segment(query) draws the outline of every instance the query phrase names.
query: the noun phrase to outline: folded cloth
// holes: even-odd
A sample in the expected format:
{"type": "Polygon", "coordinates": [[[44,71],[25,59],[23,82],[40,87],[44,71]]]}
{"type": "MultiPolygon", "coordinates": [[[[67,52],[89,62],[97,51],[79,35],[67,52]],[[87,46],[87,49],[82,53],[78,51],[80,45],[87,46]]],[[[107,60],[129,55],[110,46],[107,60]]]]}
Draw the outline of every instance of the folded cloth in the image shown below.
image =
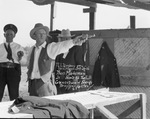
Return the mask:
{"type": "Polygon", "coordinates": [[[36,118],[89,118],[89,110],[86,108],[80,103],[72,100],[56,100],[44,98],[33,96],[26,96],[22,97],[18,97],[9,108],[9,113],[16,113],[13,110],[14,106],[16,109],[17,107],[19,111],[16,112],[20,113],[26,113],[33,114],[33,117],[36,118]]]}

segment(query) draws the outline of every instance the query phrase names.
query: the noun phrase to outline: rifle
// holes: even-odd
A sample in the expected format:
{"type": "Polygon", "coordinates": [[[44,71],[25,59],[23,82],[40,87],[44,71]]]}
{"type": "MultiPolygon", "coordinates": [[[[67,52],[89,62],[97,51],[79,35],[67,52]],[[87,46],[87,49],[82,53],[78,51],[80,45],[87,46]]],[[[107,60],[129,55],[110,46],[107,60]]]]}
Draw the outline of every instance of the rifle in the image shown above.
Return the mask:
{"type": "Polygon", "coordinates": [[[81,36],[80,40],[90,39],[91,38],[95,37],[95,34],[91,35],[85,34],[79,33],[81,34],[78,34],[72,37],[73,38],[80,36],[81,36]]]}

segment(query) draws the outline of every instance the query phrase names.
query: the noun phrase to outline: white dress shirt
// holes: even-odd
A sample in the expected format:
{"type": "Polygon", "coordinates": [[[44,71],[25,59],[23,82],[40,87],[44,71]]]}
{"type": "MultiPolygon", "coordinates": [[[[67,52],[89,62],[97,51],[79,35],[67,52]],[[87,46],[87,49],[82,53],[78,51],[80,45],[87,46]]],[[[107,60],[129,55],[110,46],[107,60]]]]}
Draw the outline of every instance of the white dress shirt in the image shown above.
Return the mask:
{"type": "MultiPolygon", "coordinates": [[[[14,59],[14,63],[18,63],[19,64],[17,53],[19,51],[23,51],[25,55],[25,53],[24,49],[20,44],[14,43],[16,42],[11,42],[10,45],[12,52],[12,58],[14,59]]],[[[7,52],[5,48],[4,43],[1,43],[0,46],[0,63],[7,62],[12,62],[12,60],[7,59],[7,52]]],[[[5,42],[6,46],[8,46],[8,44],[9,43],[5,42]]]]}
{"type": "MultiPolygon", "coordinates": [[[[69,41],[65,41],[56,43],[55,42],[48,44],[47,49],[47,53],[50,58],[54,60],[55,60],[56,56],[59,54],[63,53],[68,52],[69,49],[75,45],[73,44],[72,40],[67,40],[69,41]]],[[[32,70],[31,77],[29,78],[33,79],[37,78],[41,78],[44,82],[48,82],[50,81],[50,77],[54,67],[54,62],[52,62],[50,70],[48,73],[42,76],[40,76],[39,68],[38,65],[38,61],[40,53],[42,49],[42,47],[45,47],[46,46],[46,42],[45,42],[40,46],[35,48],[34,57],[33,72],[32,70]]],[[[32,51],[32,49],[30,52],[30,56],[32,51]]],[[[35,47],[34,45],[33,47],[35,47]]],[[[28,60],[29,62],[29,59],[28,60]]]]}

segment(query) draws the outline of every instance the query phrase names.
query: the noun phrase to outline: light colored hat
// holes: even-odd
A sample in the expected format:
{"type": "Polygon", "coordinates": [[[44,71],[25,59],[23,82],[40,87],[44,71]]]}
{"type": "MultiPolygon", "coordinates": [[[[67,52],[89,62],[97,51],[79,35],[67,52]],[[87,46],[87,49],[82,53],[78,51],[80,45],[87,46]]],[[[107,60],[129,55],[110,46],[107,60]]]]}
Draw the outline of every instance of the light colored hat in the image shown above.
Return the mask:
{"type": "Polygon", "coordinates": [[[73,37],[75,35],[71,35],[70,30],[68,29],[65,30],[64,28],[61,32],[62,33],[57,36],[60,37],[65,37],[63,38],[73,37]]]}
{"type": "Polygon", "coordinates": [[[35,24],[34,28],[30,31],[30,37],[35,40],[36,40],[34,33],[38,30],[40,29],[44,29],[45,30],[47,35],[49,34],[49,28],[46,26],[42,26],[44,25],[40,23],[36,23],[38,24],[35,24]]]}

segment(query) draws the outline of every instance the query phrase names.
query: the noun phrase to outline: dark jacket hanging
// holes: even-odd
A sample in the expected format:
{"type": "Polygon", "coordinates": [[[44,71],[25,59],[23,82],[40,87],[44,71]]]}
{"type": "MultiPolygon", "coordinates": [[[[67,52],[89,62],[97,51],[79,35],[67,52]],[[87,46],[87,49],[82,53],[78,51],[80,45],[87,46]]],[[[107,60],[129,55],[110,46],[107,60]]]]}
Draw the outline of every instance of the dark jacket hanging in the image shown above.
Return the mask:
{"type": "Polygon", "coordinates": [[[120,80],[119,73],[116,60],[115,56],[113,54],[109,48],[106,42],[103,42],[101,46],[100,50],[98,54],[98,57],[95,63],[92,77],[92,81],[95,87],[96,86],[102,86],[100,85],[107,87],[120,87],[120,80]]]}

